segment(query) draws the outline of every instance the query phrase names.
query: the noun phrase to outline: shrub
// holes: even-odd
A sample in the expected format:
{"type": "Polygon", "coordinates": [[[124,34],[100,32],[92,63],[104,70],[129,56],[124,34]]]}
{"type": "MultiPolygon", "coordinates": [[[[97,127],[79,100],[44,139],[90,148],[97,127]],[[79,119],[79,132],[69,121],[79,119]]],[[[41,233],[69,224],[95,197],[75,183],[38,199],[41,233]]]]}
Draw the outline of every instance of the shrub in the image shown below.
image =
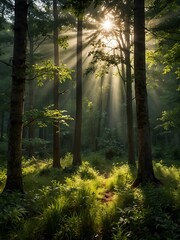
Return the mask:
{"type": "Polygon", "coordinates": [[[46,140],[39,138],[34,138],[30,139],[23,139],[23,146],[24,154],[26,155],[28,151],[28,150],[31,146],[33,147],[35,156],[40,158],[44,158],[49,156],[48,151],[49,153],[48,148],[48,146],[50,142],[46,140]]]}
{"type": "Polygon", "coordinates": [[[121,156],[124,151],[124,147],[120,142],[120,141],[115,133],[115,131],[110,129],[106,128],[102,137],[98,139],[99,147],[99,148],[104,150],[105,151],[105,155],[106,159],[112,160],[111,159],[116,156],[121,156]]]}
{"type": "Polygon", "coordinates": [[[22,194],[16,193],[3,193],[0,197],[0,204],[1,208],[0,209],[0,224],[1,234],[2,238],[8,235],[12,232],[16,230],[21,227],[21,225],[23,222],[27,212],[25,207],[26,203],[24,198],[22,194]]]}
{"type": "Polygon", "coordinates": [[[79,168],[78,172],[76,173],[83,179],[94,179],[98,176],[98,172],[94,169],[92,168],[88,162],[83,162],[83,163],[79,168]]]}
{"type": "Polygon", "coordinates": [[[73,157],[71,153],[67,152],[69,153],[65,153],[67,154],[61,159],[61,165],[63,168],[67,168],[71,166],[72,164],[73,157]]]}

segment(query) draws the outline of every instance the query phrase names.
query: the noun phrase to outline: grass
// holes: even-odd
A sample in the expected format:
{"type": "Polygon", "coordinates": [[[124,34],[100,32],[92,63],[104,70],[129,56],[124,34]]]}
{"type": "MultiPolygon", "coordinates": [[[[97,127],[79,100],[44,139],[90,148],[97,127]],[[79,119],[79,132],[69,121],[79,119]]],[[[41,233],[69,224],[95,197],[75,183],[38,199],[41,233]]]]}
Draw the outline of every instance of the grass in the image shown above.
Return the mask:
{"type": "MultiPolygon", "coordinates": [[[[92,154],[83,158],[83,165],[75,169],[71,167],[72,159],[72,155],[68,154],[61,160],[62,169],[51,169],[52,159],[41,161],[34,158],[30,160],[23,160],[23,177],[26,194],[22,195],[17,193],[0,195],[0,239],[21,240],[34,240],[49,239],[56,240],[60,239],[65,240],[89,240],[93,239],[104,240],[110,240],[131,239],[136,240],[180,239],[180,233],[179,227],[180,223],[180,170],[177,162],[167,163],[162,161],[154,163],[155,174],[163,182],[163,186],[156,188],[150,185],[142,188],[134,189],[130,187],[136,173],[136,169],[130,167],[125,163],[125,159],[121,159],[105,160],[100,154],[92,154]]],[[[5,180],[5,166],[0,173],[1,189],[5,180]]]]}

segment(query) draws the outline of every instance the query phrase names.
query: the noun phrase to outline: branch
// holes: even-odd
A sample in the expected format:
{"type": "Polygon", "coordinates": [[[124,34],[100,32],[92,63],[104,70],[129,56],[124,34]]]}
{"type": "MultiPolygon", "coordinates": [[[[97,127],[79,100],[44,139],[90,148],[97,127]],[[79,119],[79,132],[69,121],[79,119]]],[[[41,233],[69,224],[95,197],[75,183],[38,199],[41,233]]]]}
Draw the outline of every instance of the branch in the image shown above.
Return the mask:
{"type": "Polygon", "coordinates": [[[0,60],[0,63],[4,64],[9,67],[12,67],[12,64],[6,62],[2,60],[0,60]]]}
{"type": "Polygon", "coordinates": [[[58,94],[61,95],[66,94],[64,93],[68,92],[68,89],[65,90],[61,92],[59,90],[58,94]]]}
{"type": "MultiPolygon", "coordinates": [[[[179,43],[179,39],[172,38],[164,36],[163,37],[161,33],[160,37],[157,33],[160,31],[161,31],[163,30],[154,29],[154,31],[147,28],[145,28],[145,30],[153,35],[154,37],[163,39],[170,40],[176,42],[178,41],[179,43]]],[[[180,34],[178,32],[175,34],[180,34]]]]}
{"type": "Polygon", "coordinates": [[[48,37],[51,35],[46,35],[37,45],[34,49],[33,52],[35,52],[39,47],[47,38],[48,37]]]}
{"type": "Polygon", "coordinates": [[[27,78],[26,81],[32,81],[42,76],[46,73],[48,73],[48,71],[46,71],[41,74],[37,74],[33,76],[35,77],[27,78]]]}

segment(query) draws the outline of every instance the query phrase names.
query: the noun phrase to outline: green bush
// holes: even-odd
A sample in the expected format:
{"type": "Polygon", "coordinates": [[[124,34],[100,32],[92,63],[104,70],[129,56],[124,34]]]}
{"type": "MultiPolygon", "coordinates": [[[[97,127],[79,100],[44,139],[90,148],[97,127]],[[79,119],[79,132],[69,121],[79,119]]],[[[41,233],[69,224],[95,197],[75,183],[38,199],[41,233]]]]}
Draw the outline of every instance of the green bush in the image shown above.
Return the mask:
{"type": "Polygon", "coordinates": [[[61,159],[61,166],[64,168],[68,168],[72,166],[72,162],[73,158],[72,154],[68,152],[69,153],[64,154],[66,155],[61,159]]]}
{"type": "Polygon", "coordinates": [[[112,129],[106,128],[102,137],[98,139],[98,144],[100,149],[104,149],[102,150],[106,153],[105,154],[106,159],[110,159],[109,160],[116,156],[121,156],[124,152],[124,147],[120,142],[120,141],[115,133],[114,129],[112,129]]]}
{"type": "Polygon", "coordinates": [[[1,205],[0,212],[0,236],[2,236],[2,238],[6,239],[6,236],[11,235],[11,233],[18,229],[20,229],[21,225],[23,222],[27,212],[25,207],[26,203],[24,198],[22,194],[16,193],[4,193],[0,195],[0,207],[1,205]]]}
{"type": "Polygon", "coordinates": [[[42,158],[49,157],[49,153],[48,146],[50,143],[49,141],[39,138],[33,138],[31,139],[23,139],[23,153],[26,155],[28,155],[28,149],[31,147],[33,147],[33,150],[36,157],[42,158]]]}

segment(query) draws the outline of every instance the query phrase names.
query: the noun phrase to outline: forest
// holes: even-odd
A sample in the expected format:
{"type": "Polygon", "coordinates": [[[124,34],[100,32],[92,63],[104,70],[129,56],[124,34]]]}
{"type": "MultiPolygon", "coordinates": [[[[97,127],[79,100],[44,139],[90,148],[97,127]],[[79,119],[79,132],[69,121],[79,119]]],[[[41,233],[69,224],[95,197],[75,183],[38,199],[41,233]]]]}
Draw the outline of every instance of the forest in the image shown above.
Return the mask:
{"type": "Polygon", "coordinates": [[[0,176],[0,240],[176,240],[180,239],[180,40],[180,0],[90,0],[0,0],[0,176]]]}

